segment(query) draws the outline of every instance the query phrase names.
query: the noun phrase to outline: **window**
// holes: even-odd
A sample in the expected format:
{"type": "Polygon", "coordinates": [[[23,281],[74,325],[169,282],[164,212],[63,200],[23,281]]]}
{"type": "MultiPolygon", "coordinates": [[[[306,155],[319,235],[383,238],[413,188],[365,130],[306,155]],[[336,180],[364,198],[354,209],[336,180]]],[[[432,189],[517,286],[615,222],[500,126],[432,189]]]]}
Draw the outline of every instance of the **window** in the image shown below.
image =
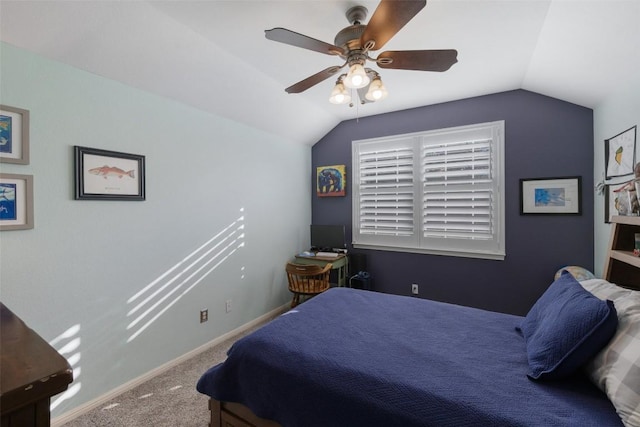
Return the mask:
{"type": "Polygon", "coordinates": [[[452,128],[352,142],[353,234],[354,247],[497,259],[504,259],[504,160],[504,121],[452,128]]]}

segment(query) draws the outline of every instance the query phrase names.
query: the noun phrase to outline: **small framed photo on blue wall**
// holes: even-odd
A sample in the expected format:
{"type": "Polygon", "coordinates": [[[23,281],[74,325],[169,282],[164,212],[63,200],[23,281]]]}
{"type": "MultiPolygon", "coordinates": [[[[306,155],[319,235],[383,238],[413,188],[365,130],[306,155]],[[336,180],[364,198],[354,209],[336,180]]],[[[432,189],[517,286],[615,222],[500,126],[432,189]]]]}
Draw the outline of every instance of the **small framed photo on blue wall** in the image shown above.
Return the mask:
{"type": "Polygon", "coordinates": [[[535,215],[539,214],[550,215],[581,215],[581,176],[574,177],[550,178],[542,178],[520,179],[520,215],[535,215]]]}
{"type": "Polygon", "coordinates": [[[346,196],[346,165],[332,165],[330,166],[322,166],[316,168],[317,186],[317,197],[327,197],[346,196]]]}

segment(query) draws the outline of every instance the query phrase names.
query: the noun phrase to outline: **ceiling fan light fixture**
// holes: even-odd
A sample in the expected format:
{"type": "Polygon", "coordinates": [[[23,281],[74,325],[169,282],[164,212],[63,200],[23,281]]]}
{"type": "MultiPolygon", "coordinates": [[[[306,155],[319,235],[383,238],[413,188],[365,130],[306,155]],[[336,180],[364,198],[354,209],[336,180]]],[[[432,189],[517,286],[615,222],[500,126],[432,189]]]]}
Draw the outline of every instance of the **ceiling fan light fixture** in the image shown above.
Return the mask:
{"type": "Polygon", "coordinates": [[[306,78],[285,89],[286,93],[300,93],[329,78],[348,66],[348,73],[340,75],[329,99],[333,104],[347,104],[351,106],[356,102],[363,104],[385,99],[388,94],[377,72],[364,66],[370,61],[385,69],[428,71],[446,71],[457,62],[457,51],[453,49],[421,50],[394,50],[381,52],[375,58],[370,56],[370,52],[382,49],[391,38],[420,12],[426,6],[427,0],[379,0],[378,6],[367,24],[362,24],[367,14],[367,9],[362,6],[356,6],[349,9],[346,14],[347,19],[351,25],[338,32],[332,44],[280,27],[265,30],[265,37],[270,40],[324,54],[337,56],[344,60],[343,64],[329,67],[306,78]]]}
{"type": "Polygon", "coordinates": [[[338,80],[331,93],[329,100],[332,104],[346,104],[351,101],[351,97],[349,91],[345,87],[343,83],[342,78],[338,80]]]}
{"type": "Polygon", "coordinates": [[[370,80],[362,64],[356,63],[351,65],[350,69],[344,81],[344,85],[349,88],[356,89],[363,88],[369,84],[370,80]]]}
{"type": "Polygon", "coordinates": [[[388,95],[388,91],[382,82],[380,77],[378,76],[373,79],[365,96],[366,99],[370,101],[377,101],[385,99],[388,95]]]}

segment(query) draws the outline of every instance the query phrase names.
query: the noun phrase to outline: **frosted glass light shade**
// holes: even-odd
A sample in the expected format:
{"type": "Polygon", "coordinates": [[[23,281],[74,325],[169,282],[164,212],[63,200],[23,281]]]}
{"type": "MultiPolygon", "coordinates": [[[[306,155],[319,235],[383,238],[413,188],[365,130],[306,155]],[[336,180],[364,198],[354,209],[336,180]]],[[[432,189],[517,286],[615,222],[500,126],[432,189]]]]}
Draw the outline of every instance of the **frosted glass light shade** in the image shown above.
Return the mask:
{"type": "Polygon", "coordinates": [[[344,85],[349,88],[356,89],[364,87],[368,85],[370,81],[370,79],[366,73],[364,67],[360,64],[356,63],[350,67],[350,69],[347,75],[344,80],[344,85]]]}
{"type": "Polygon", "coordinates": [[[379,77],[376,77],[371,83],[367,92],[365,98],[370,101],[375,101],[382,100],[386,98],[388,94],[388,92],[386,88],[379,77]]]}
{"type": "Polygon", "coordinates": [[[330,96],[329,101],[333,104],[345,104],[351,102],[351,97],[348,91],[343,83],[337,83],[333,89],[330,96]]]}

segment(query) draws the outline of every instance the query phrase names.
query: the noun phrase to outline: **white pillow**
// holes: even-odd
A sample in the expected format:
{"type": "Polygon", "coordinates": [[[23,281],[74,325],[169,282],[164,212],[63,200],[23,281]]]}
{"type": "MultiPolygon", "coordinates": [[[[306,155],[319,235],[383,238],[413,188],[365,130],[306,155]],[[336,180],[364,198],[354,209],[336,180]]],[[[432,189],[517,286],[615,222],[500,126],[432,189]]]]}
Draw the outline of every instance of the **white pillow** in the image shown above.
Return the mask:
{"type": "Polygon", "coordinates": [[[613,300],[616,309],[618,318],[618,328],[613,338],[585,367],[589,377],[609,398],[626,427],[640,427],[640,291],[632,291],[599,279],[580,282],[584,287],[599,298],[613,300]]]}
{"type": "Polygon", "coordinates": [[[605,300],[610,300],[615,302],[615,299],[626,296],[634,292],[630,290],[609,282],[603,279],[598,279],[582,280],[578,279],[580,284],[588,291],[600,299],[605,300]]]}

